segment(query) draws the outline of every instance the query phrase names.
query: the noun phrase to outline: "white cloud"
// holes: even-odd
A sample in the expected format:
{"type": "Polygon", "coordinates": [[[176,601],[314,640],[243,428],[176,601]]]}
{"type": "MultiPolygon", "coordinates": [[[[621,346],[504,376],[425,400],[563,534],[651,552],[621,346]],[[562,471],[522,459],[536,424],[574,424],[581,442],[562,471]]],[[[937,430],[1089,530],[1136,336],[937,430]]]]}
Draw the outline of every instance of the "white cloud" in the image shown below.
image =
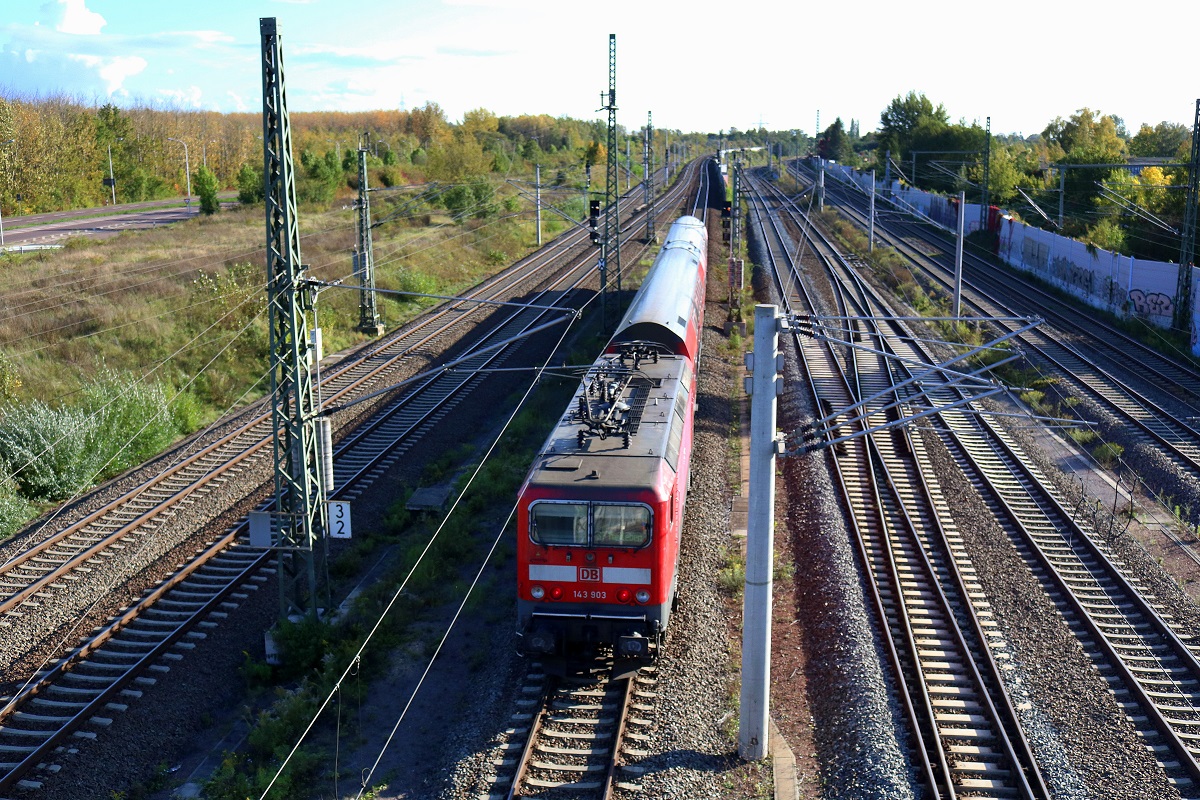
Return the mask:
{"type": "Polygon", "coordinates": [[[66,54],[68,59],[82,64],[95,72],[105,83],[105,91],[110,95],[120,92],[124,93],[123,85],[126,79],[143,71],[147,65],[146,60],[138,56],[120,56],[107,58],[98,56],[81,54],[66,54]]]}
{"type": "Polygon", "coordinates": [[[240,95],[233,91],[227,91],[227,94],[231,97],[234,102],[236,111],[243,112],[249,110],[244,100],[240,95]]]}
{"type": "Polygon", "coordinates": [[[172,100],[182,106],[194,108],[202,108],[202,90],[197,86],[193,85],[185,89],[159,89],[159,94],[172,100]]]}
{"type": "Polygon", "coordinates": [[[86,8],[86,0],[59,0],[59,4],[64,7],[62,20],[56,25],[56,30],[64,33],[80,35],[99,35],[102,28],[108,23],[103,16],[86,8]]]}

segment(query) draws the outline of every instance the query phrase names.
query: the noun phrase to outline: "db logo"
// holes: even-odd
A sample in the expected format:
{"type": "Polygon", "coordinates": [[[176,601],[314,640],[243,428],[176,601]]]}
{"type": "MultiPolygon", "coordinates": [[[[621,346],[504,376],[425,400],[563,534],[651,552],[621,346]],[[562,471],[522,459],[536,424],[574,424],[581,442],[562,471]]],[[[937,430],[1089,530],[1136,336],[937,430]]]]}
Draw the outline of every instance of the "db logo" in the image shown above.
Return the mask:
{"type": "Polygon", "coordinates": [[[601,579],[601,572],[600,568],[585,568],[581,567],[579,570],[580,581],[584,581],[599,582],[601,579]]]}

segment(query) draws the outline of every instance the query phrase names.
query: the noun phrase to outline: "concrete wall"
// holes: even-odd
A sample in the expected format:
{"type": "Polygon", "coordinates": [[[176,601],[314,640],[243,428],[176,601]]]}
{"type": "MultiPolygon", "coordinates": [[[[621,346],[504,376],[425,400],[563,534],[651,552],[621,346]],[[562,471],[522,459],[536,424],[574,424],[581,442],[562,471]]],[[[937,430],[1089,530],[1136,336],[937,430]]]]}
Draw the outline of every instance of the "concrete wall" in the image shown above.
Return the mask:
{"type": "MultiPolygon", "coordinates": [[[[1116,254],[1052,232],[1032,227],[1006,216],[1001,221],[998,256],[1010,266],[1035,275],[1090,305],[1124,317],[1138,317],[1160,328],[1169,328],[1175,310],[1178,270],[1176,263],[1141,260],[1116,254]]],[[[957,209],[950,199],[891,181],[892,203],[954,232],[957,226],[957,209]]],[[[854,183],[869,193],[871,176],[842,165],[827,164],[827,179],[854,183]]],[[[966,203],[966,229],[969,233],[980,228],[980,204],[966,203]]],[[[1200,356],[1197,326],[1200,321],[1200,300],[1193,307],[1192,352],[1200,356]]],[[[879,181],[876,188],[881,193],[886,187],[879,181]]],[[[1200,286],[1193,277],[1193,286],[1200,286]]]]}

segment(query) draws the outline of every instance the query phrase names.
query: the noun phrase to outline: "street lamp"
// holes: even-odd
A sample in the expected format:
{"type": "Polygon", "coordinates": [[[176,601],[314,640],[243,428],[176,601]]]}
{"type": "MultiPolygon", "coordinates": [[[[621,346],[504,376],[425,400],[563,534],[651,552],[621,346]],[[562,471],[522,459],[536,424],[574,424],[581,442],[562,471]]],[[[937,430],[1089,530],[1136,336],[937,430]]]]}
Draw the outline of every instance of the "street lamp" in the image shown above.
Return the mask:
{"type": "MultiPolygon", "coordinates": [[[[112,203],[115,207],[116,202],[115,193],[115,181],[113,169],[113,164],[111,150],[111,141],[107,146],[109,170],[110,174],[109,183],[112,195],[112,203]]],[[[114,140],[117,141],[124,141],[124,137],[119,137],[114,140]]]]}
{"type": "MultiPolygon", "coordinates": [[[[0,247],[4,247],[4,236],[2,214],[2,203],[0,203],[0,247]]],[[[0,146],[5,146],[14,143],[16,139],[11,139],[0,142],[0,146]]]]}
{"type": "Polygon", "coordinates": [[[188,154],[188,146],[186,142],[180,139],[168,136],[167,141],[174,141],[183,145],[185,152],[185,173],[187,181],[187,195],[186,206],[190,210],[191,195],[190,174],[190,164],[188,154]]]}

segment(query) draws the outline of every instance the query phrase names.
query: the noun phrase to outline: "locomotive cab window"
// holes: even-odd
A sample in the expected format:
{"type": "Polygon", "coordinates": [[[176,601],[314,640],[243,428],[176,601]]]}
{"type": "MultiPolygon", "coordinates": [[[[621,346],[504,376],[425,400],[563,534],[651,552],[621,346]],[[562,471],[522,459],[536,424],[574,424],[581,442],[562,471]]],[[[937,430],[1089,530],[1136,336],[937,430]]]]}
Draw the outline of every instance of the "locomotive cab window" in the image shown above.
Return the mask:
{"type": "Polygon", "coordinates": [[[576,546],[640,548],[649,544],[652,537],[652,512],[647,506],[609,503],[578,503],[538,501],[530,506],[530,537],[533,542],[545,546],[576,546]]]}
{"type": "Polygon", "coordinates": [[[641,547],[649,543],[651,535],[650,518],[650,510],[642,506],[610,505],[595,505],[594,510],[594,530],[593,545],[598,546],[641,547]]]}
{"type": "Polygon", "coordinates": [[[535,542],[545,545],[586,545],[588,537],[588,508],[586,503],[552,503],[540,502],[531,505],[531,537],[535,542]]]}

